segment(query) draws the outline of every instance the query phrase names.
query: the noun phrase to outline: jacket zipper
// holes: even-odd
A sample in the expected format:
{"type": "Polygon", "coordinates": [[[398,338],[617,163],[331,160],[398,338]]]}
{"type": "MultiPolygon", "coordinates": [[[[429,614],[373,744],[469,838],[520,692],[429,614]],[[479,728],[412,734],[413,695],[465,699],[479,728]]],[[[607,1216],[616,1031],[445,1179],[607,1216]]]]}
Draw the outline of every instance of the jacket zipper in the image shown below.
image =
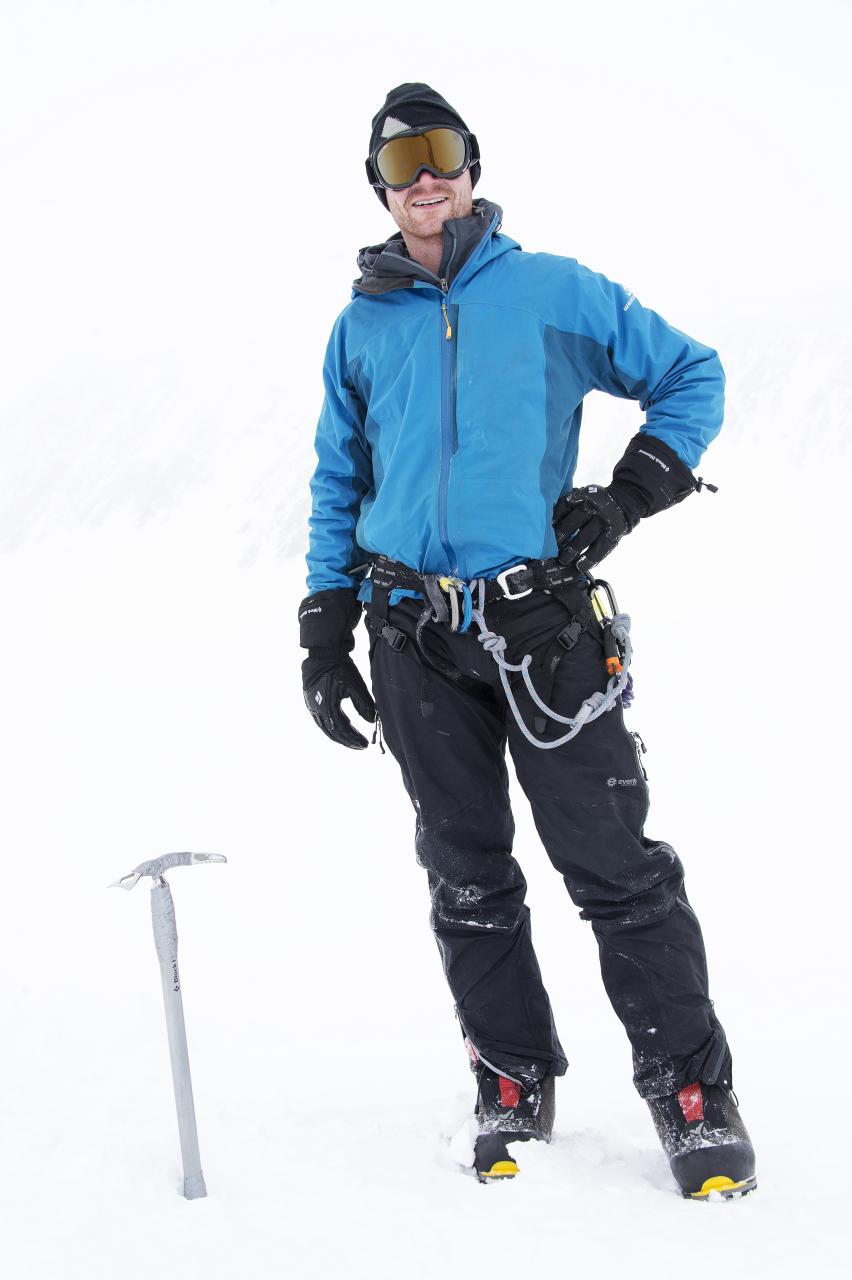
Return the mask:
{"type": "Polygon", "coordinates": [[[451,321],[448,298],[450,287],[448,279],[458,243],[454,241],[446,266],[447,277],[432,277],[441,291],[441,314],[444,330],[441,342],[441,457],[438,494],[438,535],[449,564],[449,572],[453,575],[458,575],[458,564],[456,554],[448,536],[448,492],[456,409],[457,381],[457,319],[455,327],[451,321]]]}
{"type": "Polygon", "coordinates": [[[446,324],[445,339],[450,341],[452,338],[452,327],[446,307],[445,303],[442,300],[441,307],[446,324]]]}
{"type": "Polygon", "coordinates": [[[441,304],[442,322],[445,326],[441,344],[441,459],[438,498],[438,528],[439,538],[449,563],[451,574],[457,575],[458,569],[456,554],[449,540],[448,529],[448,491],[453,439],[453,426],[455,414],[457,342],[457,326],[453,327],[448,309],[447,298],[449,287],[447,280],[442,278],[439,283],[442,291],[441,304]]]}

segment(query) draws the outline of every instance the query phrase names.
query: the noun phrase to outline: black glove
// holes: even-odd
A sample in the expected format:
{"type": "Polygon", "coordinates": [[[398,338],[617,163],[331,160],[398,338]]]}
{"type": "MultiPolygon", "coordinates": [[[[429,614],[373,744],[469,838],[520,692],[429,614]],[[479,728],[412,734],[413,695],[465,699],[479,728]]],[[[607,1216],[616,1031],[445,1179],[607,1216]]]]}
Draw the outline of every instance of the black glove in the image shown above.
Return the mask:
{"type": "Polygon", "coordinates": [[[572,566],[581,574],[589,570],[611,552],[623,536],[633,528],[626,511],[620,505],[611,487],[587,486],[573,490],[559,499],[554,512],[554,522],[560,563],[572,566]]]}
{"type": "Polygon", "coordinates": [[[368,745],[367,739],[353,727],[340,705],[344,697],[350,697],[358,714],[371,723],[377,718],[375,704],[357,667],[349,655],[354,647],[353,632],[361,613],[361,605],[354,590],[334,589],[313,594],[303,600],[299,608],[300,642],[309,652],[302,665],[303,692],[306,705],[314,720],[324,733],[334,741],[354,749],[365,749],[368,745]]]}
{"type": "Polygon", "coordinates": [[[349,697],[359,715],[369,722],[375,721],[376,711],[374,702],[357,667],[351,657],[342,653],[334,657],[325,658],[314,656],[312,652],[302,664],[303,691],[306,704],[315,722],[330,739],[352,749],[365,749],[368,745],[367,739],[355,729],[341,707],[342,698],[349,697]]]}
{"type": "Polygon", "coordinates": [[[625,534],[631,532],[642,518],[655,514],[682,500],[703,485],[669,446],[649,435],[640,432],[631,440],[623,457],[615,467],[610,485],[578,488],[560,498],[555,507],[553,519],[560,563],[574,566],[580,574],[588,571],[611,552],[625,534]]]}

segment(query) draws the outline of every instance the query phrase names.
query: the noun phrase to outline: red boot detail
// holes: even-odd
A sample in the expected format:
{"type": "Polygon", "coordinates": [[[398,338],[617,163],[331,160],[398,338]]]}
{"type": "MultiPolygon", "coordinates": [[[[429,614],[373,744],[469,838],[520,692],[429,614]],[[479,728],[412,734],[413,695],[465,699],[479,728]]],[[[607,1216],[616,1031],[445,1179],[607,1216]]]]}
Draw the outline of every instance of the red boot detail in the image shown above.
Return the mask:
{"type": "Polygon", "coordinates": [[[677,1097],[686,1122],[690,1124],[704,1119],[704,1110],[703,1097],[700,1082],[683,1087],[679,1092],[677,1097]]]}
{"type": "Polygon", "coordinates": [[[513,1108],[519,1105],[521,1088],[519,1083],[500,1075],[498,1078],[499,1082],[500,1100],[501,1106],[507,1108],[513,1108]]]}

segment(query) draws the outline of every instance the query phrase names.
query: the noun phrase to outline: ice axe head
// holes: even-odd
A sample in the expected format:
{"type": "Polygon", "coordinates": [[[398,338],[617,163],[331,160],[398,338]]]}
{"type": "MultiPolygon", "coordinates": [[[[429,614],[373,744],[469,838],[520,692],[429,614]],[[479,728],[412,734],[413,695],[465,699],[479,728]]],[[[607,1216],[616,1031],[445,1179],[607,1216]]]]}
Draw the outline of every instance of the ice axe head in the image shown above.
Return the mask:
{"type": "Polygon", "coordinates": [[[223,854],[180,852],[167,854],[159,858],[142,863],[131,872],[111,883],[108,887],[121,887],[130,891],[143,876],[150,876],[155,879],[162,879],[165,872],[175,867],[207,863],[224,863],[228,860],[223,854]]]}

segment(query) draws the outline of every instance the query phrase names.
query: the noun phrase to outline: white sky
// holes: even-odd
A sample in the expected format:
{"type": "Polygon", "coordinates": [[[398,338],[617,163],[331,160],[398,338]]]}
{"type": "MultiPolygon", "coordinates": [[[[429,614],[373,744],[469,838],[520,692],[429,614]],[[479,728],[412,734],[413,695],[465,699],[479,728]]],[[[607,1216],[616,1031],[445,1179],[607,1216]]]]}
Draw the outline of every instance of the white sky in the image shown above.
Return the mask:
{"type": "Polygon", "coordinates": [[[466,5],[416,12],[389,5],[315,6],[306,14],[276,2],[5,1],[0,16],[0,158],[6,191],[0,218],[4,263],[2,346],[14,369],[32,371],[34,352],[41,377],[69,345],[80,358],[201,346],[218,353],[283,335],[313,348],[346,298],[356,248],[395,230],[362,176],[370,119],[392,84],[426,78],[455,104],[481,138],[484,174],[477,192],[504,204],[506,230],[528,248],[565,253],[632,285],[646,300],[685,327],[759,297],[844,292],[852,285],[848,164],[850,5],[843,3],[652,3],[466,5]]]}

